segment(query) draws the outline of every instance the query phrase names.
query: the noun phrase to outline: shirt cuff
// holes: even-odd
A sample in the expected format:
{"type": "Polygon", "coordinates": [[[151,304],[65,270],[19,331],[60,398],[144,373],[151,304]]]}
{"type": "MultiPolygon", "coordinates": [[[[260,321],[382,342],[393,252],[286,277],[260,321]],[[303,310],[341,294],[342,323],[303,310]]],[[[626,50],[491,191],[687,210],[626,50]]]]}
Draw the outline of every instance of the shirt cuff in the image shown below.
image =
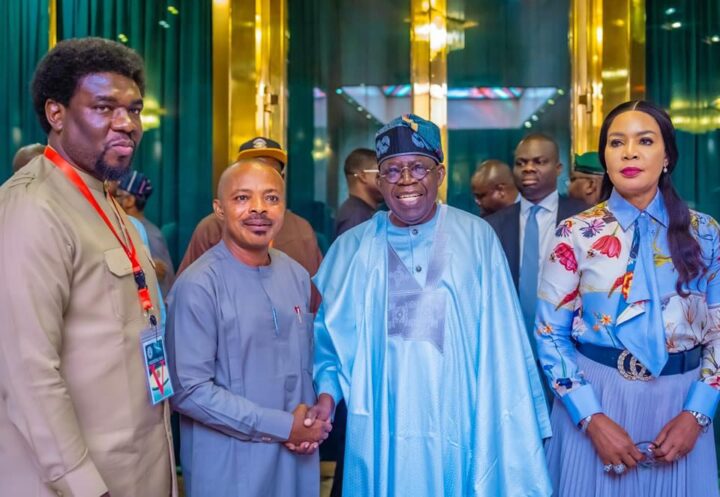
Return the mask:
{"type": "Polygon", "coordinates": [[[291,432],[294,418],[292,413],[287,412],[275,409],[263,409],[259,415],[259,419],[256,428],[256,434],[254,438],[256,441],[267,442],[278,442],[287,440],[291,432]]]}
{"type": "Polygon", "coordinates": [[[331,377],[328,375],[323,375],[322,377],[318,377],[315,382],[316,391],[318,392],[318,396],[323,393],[330,395],[333,399],[336,407],[343,398],[343,394],[336,376],[331,377]]]}
{"type": "Polygon", "coordinates": [[[586,384],[572,390],[561,397],[561,399],[565,406],[575,426],[583,419],[592,414],[603,412],[601,405],[596,396],[590,384],[586,384]]]}
{"type": "Polygon", "coordinates": [[[78,466],[68,472],[60,478],[50,483],[51,487],[62,497],[98,497],[109,491],[94,464],[86,454],[78,466]]]}
{"type": "Polygon", "coordinates": [[[713,419],[720,399],[720,391],[701,381],[696,381],[691,387],[682,410],[695,411],[705,415],[713,419]]]}

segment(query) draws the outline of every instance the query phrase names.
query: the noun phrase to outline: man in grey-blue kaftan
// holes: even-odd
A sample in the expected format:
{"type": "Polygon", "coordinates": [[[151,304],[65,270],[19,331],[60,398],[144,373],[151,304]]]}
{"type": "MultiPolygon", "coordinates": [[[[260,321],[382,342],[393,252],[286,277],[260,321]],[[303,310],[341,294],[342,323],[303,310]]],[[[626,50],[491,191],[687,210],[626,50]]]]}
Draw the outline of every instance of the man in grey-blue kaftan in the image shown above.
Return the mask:
{"type": "Polygon", "coordinates": [[[168,347],[173,360],[172,379],[178,390],[171,405],[181,414],[181,462],[188,497],[317,497],[319,493],[319,462],[316,448],[330,430],[330,423],[318,421],[306,427],[306,411],[315,401],[311,375],[313,314],[309,312],[310,284],[308,273],[297,263],[280,251],[268,247],[281,226],[285,209],[284,183],[279,173],[254,159],[243,159],[227,169],[221,177],[213,210],[223,224],[223,239],[182,273],[169,296],[168,347]]]}

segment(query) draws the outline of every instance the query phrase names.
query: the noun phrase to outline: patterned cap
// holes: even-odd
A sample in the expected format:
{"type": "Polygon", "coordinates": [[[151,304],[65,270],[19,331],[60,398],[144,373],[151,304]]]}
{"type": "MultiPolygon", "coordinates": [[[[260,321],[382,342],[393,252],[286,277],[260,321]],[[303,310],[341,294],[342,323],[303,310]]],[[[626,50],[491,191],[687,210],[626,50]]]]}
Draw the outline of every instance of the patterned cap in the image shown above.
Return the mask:
{"type": "Polygon", "coordinates": [[[587,174],[596,175],[604,175],[605,172],[600,162],[598,152],[587,152],[581,155],[575,154],[574,169],[575,171],[587,174]]]}
{"type": "Polygon", "coordinates": [[[440,130],[437,125],[414,114],[406,114],[393,120],[378,131],[375,137],[376,153],[378,164],[389,158],[404,155],[421,155],[431,158],[437,163],[442,163],[444,158],[441,141],[440,130]]]}
{"type": "Polygon", "coordinates": [[[127,192],[137,197],[140,197],[145,199],[149,198],[153,191],[153,186],[149,179],[142,173],[138,171],[132,170],[125,174],[119,181],[118,188],[127,192]]]}
{"type": "Polygon", "coordinates": [[[268,138],[262,137],[256,137],[243,143],[239,148],[239,152],[236,160],[247,158],[262,157],[270,157],[280,162],[282,171],[284,169],[287,162],[287,153],[282,149],[281,145],[277,142],[268,138]]]}

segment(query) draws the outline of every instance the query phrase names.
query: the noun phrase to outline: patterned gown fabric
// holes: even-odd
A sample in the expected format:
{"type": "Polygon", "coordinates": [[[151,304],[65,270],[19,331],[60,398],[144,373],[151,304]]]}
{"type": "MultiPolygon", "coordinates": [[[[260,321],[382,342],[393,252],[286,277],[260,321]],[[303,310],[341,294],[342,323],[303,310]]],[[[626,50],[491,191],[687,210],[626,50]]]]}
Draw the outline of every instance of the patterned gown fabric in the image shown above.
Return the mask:
{"type": "MultiPolygon", "coordinates": [[[[444,230],[436,230],[431,259],[427,267],[428,274],[424,287],[419,284],[390,243],[388,247],[388,272],[389,276],[388,287],[388,337],[396,336],[406,340],[416,340],[429,342],[435,346],[439,352],[443,352],[446,307],[446,295],[439,287],[445,264],[446,254],[445,250],[446,240],[444,230]]],[[[445,210],[441,210],[437,224],[442,226],[445,210]]]]}
{"type": "MultiPolygon", "coordinates": [[[[642,300],[632,303],[619,316],[617,312],[622,292],[628,292],[626,272],[633,234],[633,223],[642,213],[614,192],[607,203],[603,203],[561,223],[556,232],[556,242],[544,266],[537,310],[536,329],[540,359],[555,391],[569,410],[573,419],[578,421],[591,413],[600,411],[597,399],[575,364],[576,351],[572,340],[608,347],[624,348],[628,346],[618,336],[618,327],[632,326],[633,320],[648,311],[648,301],[642,300]]],[[[692,232],[700,244],[708,270],[703,276],[692,281],[687,289],[691,294],[683,299],[675,290],[677,276],[670,257],[667,242],[667,215],[662,198],[659,193],[644,212],[651,217],[652,231],[653,267],[635,267],[632,278],[632,289],[648,285],[640,281],[657,281],[666,350],[670,353],[691,349],[700,344],[704,346],[701,372],[687,399],[688,404],[712,417],[720,395],[720,280],[717,275],[720,270],[720,229],[714,219],[702,213],[692,212],[692,232]]],[[[651,334],[659,331],[636,327],[636,334],[651,334]]],[[[637,355],[642,351],[630,351],[637,355]]],[[[632,290],[628,297],[632,301],[632,290]]]]}

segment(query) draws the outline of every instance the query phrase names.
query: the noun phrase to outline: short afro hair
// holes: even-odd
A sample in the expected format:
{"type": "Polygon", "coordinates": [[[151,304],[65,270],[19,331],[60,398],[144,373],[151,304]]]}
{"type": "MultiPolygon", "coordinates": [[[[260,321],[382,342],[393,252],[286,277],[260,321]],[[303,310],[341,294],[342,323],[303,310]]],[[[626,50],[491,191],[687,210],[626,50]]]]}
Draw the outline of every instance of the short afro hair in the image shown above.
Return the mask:
{"type": "Polygon", "coordinates": [[[52,130],[45,113],[45,102],[50,99],[67,106],[74,93],[80,80],[87,75],[106,72],[119,74],[133,80],[144,96],[145,86],[144,64],[141,56],[131,49],[115,41],[99,38],[89,37],[61,41],[43,57],[36,68],[31,85],[31,90],[34,108],[42,128],[48,133],[52,130]]]}

